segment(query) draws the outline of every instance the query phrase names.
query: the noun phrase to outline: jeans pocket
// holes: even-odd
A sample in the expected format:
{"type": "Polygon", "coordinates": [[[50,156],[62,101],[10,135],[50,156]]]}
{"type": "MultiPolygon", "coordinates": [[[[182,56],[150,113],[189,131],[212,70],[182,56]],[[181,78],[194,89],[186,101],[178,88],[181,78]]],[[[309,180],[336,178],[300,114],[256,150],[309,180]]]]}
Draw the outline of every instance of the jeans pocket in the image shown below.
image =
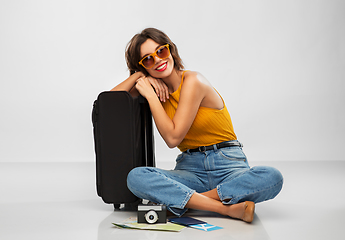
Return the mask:
{"type": "Polygon", "coordinates": [[[229,160],[236,161],[246,161],[246,156],[240,147],[225,147],[227,148],[223,148],[219,149],[219,152],[221,156],[229,160]]]}
{"type": "Polygon", "coordinates": [[[179,163],[180,162],[185,158],[186,154],[187,153],[182,153],[178,155],[176,159],[176,163],[179,163]]]}

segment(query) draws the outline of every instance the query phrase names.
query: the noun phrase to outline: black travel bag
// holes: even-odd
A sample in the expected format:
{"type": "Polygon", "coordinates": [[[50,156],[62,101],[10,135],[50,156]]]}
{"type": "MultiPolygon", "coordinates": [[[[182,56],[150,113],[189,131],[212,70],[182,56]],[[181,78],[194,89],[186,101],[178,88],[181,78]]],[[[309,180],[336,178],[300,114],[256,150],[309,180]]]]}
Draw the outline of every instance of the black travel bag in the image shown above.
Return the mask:
{"type": "Polygon", "coordinates": [[[108,91],[100,93],[94,103],[92,113],[92,118],[95,148],[96,158],[96,178],[97,194],[102,198],[105,203],[114,204],[115,209],[119,208],[121,204],[125,204],[125,208],[131,208],[135,209],[137,205],[141,200],[131,193],[127,187],[127,174],[134,168],[140,166],[155,166],[153,128],[152,117],[147,100],[143,96],[132,97],[130,93],[123,91],[108,91]]]}

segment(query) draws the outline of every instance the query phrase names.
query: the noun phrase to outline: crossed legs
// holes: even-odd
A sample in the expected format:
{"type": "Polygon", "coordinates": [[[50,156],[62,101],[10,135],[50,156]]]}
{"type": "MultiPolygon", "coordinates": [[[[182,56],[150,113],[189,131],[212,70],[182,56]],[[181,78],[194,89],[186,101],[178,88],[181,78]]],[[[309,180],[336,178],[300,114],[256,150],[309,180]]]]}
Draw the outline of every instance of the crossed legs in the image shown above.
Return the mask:
{"type": "Polygon", "coordinates": [[[248,201],[230,205],[224,205],[221,201],[217,193],[217,189],[214,189],[207,192],[199,193],[195,192],[191,197],[187,203],[186,208],[209,211],[232,217],[233,218],[240,219],[246,222],[252,222],[254,215],[255,203],[248,201]]]}
{"type": "Polygon", "coordinates": [[[127,182],[129,189],[140,198],[167,205],[174,214],[178,215],[182,215],[188,208],[215,212],[224,215],[250,222],[253,220],[255,203],[264,201],[274,198],[279,192],[282,186],[282,177],[280,173],[273,169],[265,167],[256,167],[246,170],[236,177],[229,181],[225,181],[216,186],[218,187],[206,192],[202,184],[198,183],[199,179],[193,174],[187,171],[176,170],[170,171],[147,167],[140,167],[132,170],[128,175],[127,182]]]}

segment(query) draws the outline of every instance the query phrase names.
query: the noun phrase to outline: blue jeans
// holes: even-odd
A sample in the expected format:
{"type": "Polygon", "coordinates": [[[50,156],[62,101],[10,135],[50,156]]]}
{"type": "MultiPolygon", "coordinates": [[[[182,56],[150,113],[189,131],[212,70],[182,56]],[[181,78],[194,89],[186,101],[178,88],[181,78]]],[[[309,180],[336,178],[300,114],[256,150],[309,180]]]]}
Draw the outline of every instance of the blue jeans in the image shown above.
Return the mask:
{"type": "Polygon", "coordinates": [[[185,206],[192,195],[196,192],[201,193],[209,191],[216,188],[220,199],[223,204],[234,204],[245,201],[252,201],[257,203],[274,198],[281,190],[283,183],[283,178],[280,172],[274,168],[261,166],[250,168],[246,157],[241,147],[234,146],[224,148],[211,150],[204,152],[184,152],[177,156],[176,162],[176,166],[174,170],[164,170],[152,167],[139,167],[134,169],[128,174],[127,181],[128,188],[138,197],[144,199],[149,200],[156,203],[165,204],[169,210],[177,216],[180,216],[186,212],[185,206]]]}

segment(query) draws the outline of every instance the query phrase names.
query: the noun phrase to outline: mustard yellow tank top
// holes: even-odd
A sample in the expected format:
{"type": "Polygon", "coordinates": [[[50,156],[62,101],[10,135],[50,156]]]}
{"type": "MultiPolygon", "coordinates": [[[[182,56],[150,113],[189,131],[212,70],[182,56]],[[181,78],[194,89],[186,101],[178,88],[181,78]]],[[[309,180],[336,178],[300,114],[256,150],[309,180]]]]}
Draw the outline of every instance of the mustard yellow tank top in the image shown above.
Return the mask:
{"type": "MultiPolygon", "coordinates": [[[[178,147],[182,152],[188,149],[192,149],[196,148],[200,146],[206,146],[215,144],[226,141],[234,140],[238,139],[235,134],[230,116],[223,99],[224,108],[220,110],[211,108],[203,107],[200,106],[196,115],[195,119],[185,137],[178,147]]],[[[183,72],[181,83],[178,89],[174,93],[170,94],[169,99],[165,102],[162,103],[163,106],[168,116],[173,120],[178,105],[185,72],[183,72]]]]}

